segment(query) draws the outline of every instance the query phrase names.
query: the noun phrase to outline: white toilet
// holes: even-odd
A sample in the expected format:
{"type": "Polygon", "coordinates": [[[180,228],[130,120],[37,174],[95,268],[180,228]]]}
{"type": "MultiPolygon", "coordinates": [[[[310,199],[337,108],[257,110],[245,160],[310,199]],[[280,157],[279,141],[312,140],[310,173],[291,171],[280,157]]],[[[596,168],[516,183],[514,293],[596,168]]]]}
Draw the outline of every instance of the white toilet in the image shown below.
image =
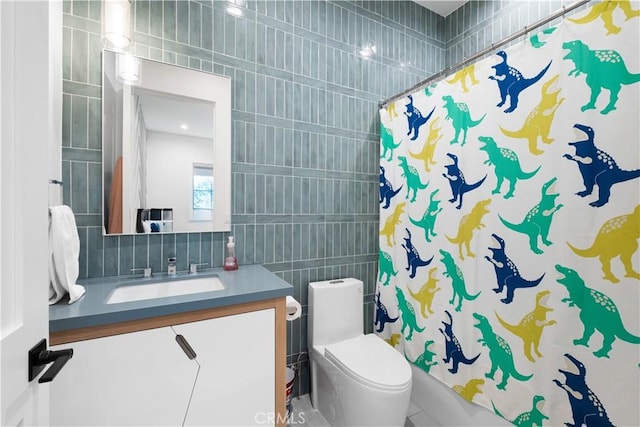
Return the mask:
{"type": "Polygon", "coordinates": [[[310,283],[308,297],[309,314],[308,321],[308,342],[311,365],[311,402],[332,426],[404,426],[410,400],[412,382],[410,365],[400,353],[379,337],[373,334],[363,335],[363,284],[360,280],[350,278],[337,280],[310,283]]]}

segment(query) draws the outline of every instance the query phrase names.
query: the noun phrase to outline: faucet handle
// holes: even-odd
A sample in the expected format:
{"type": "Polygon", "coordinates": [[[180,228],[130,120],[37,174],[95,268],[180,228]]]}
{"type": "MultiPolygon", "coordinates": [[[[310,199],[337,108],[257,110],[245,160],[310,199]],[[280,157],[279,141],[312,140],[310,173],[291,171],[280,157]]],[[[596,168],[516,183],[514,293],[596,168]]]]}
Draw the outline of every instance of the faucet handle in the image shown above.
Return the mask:
{"type": "Polygon", "coordinates": [[[143,271],[143,276],[144,278],[148,278],[152,276],[152,271],[151,267],[147,267],[143,268],[134,268],[130,270],[131,272],[142,271],[143,271]]]}
{"type": "Polygon", "coordinates": [[[198,271],[198,267],[205,266],[209,265],[207,264],[209,263],[199,263],[201,264],[195,263],[190,263],[189,268],[190,273],[193,274],[197,273],[198,271]]]}

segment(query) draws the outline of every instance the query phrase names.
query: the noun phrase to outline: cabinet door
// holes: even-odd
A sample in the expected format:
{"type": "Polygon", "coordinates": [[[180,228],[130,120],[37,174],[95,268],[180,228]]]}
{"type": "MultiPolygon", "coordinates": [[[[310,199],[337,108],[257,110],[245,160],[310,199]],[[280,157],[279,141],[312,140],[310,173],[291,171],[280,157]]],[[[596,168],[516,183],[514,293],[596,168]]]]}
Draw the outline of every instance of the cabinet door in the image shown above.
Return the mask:
{"type": "Polygon", "coordinates": [[[177,343],[172,328],[167,327],[78,342],[61,346],[74,348],[73,357],[50,386],[51,410],[51,425],[114,426],[161,426],[179,426],[183,423],[198,367],[194,361],[189,359],[177,343]]]}
{"type": "Polygon", "coordinates": [[[186,338],[197,355],[195,360],[200,364],[200,369],[184,425],[230,426],[265,425],[273,424],[275,403],[275,309],[268,309],[175,326],[174,330],[186,338]]]}

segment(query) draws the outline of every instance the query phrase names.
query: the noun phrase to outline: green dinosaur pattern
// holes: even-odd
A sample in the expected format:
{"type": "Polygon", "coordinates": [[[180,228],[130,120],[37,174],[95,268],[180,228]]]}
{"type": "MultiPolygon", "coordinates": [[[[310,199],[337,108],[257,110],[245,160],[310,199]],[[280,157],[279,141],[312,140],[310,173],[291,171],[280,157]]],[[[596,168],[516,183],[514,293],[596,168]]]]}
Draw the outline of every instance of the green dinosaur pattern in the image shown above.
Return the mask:
{"type": "Polygon", "coordinates": [[[502,373],[502,377],[501,381],[496,387],[501,390],[505,390],[510,377],[520,381],[529,381],[534,375],[524,375],[518,372],[515,367],[512,351],[507,341],[499,335],[495,334],[491,325],[486,317],[477,313],[473,313],[473,316],[476,320],[475,327],[480,331],[481,337],[478,342],[489,349],[489,356],[491,363],[491,367],[489,372],[485,374],[485,377],[493,380],[496,372],[499,368],[502,373]]]}
{"type": "Polygon", "coordinates": [[[458,303],[455,308],[455,311],[461,311],[463,300],[474,301],[480,294],[480,292],[472,295],[467,292],[465,282],[462,271],[456,264],[451,254],[441,249],[439,251],[442,257],[440,260],[446,268],[442,275],[451,279],[453,294],[449,304],[454,304],[457,297],[458,303]]]}
{"type": "Polygon", "coordinates": [[[408,335],[403,338],[407,341],[411,341],[413,336],[414,331],[419,333],[424,331],[425,327],[419,328],[416,315],[414,308],[406,298],[402,290],[398,287],[396,287],[396,293],[398,304],[398,309],[401,315],[402,326],[401,329],[401,333],[404,334],[406,329],[408,329],[408,335]]]}
{"type": "Polygon", "coordinates": [[[543,185],[541,191],[541,198],[540,202],[530,209],[523,220],[518,224],[512,223],[500,216],[499,217],[502,223],[508,228],[519,233],[527,235],[529,239],[529,243],[531,251],[536,254],[542,254],[543,252],[538,245],[539,238],[544,245],[549,246],[554,243],[548,239],[553,216],[557,211],[563,207],[563,204],[555,204],[556,199],[560,193],[554,193],[554,184],[558,178],[552,178],[543,185]]]}
{"type": "Polygon", "coordinates": [[[407,158],[404,156],[398,156],[399,165],[402,170],[402,175],[406,180],[406,186],[407,190],[406,195],[406,199],[410,198],[411,193],[413,193],[410,202],[411,203],[415,202],[417,195],[418,191],[421,190],[426,189],[429,183],[422,183],[420,176],[417,169],[407,163],[407,158]]]}
{"type": "Polygon", "coordinates": [[[434,198],[440,190],[436,189],[430,194],[430,201],[427,209],[419,220],[415,220],[409,216],[409,219],[412,224],[425,230],[425,240],[430,243],[432,238],[438,236],[435,232],[435,225],[437,217],[443,210],[440,206],[441,201],[434,198]]]}
{"type": "MultiPolygon", "coordinates": [[[[517,426],[640,426],[640,388],[640,186],[640,7],[636,0],[593,0],[545,26],[530,29],[508,46],[492,49],[483,58],[455,66],[380,108],[380,146],[373,152],[357,130],[352,138],[363,140],[322,173],[325,180],[334,174],[345,186],[310,185],[309,200],[328,201],[325,217],[336,222],[316,246],[334,259],[322,270],[378,280],[375,289],[366,288],[365,306],[380,314],[380,300],[398,320],[373,329],[413,366],[415,388],[426,373],[453,390],[432,396],[438,403],[462,398],[517,426]],[[379,243],[377,269],[343,267],[343,262],[366,262],[356,248],[368,248],[379,243]],[[378,170],[365,161],[372,156],[379,160],[379,192],[366,180],[378,170]],[[380,214],[376,220],[367,216],[378,200],[380,214]],[[367,223],[343,226],[354,214],[367,223]],[[378,229],[378,239],[370,239],[370,223],[378,229]]],[[[510,0],[484,18],[491,28],[502,23],[505,5],[522,20],[526,6],[510,0]]],[[[476,32],[462,25],[454,56],[461,55],[476,32]]],[[[462,424],[473,424],[464,410],[451,417],[462,424]]],[[[525,12],[523,21],[544,18],[544,11],[525,12]]],[[[396,82],[393,67],[388,67],[389,78],[396,82]]]]}
{"type": "Polygon", "coordinates": [[[407,356],[407,360],[419,368],[428,373],[430,372],[431,367],[437,365],[438,361],[433,359],[436,359],[436,353],[430,350],[430,347],[434,344],[434,340],[427,340],[424,344],[424,349],[423,353],[418,356],[415,361],[411,361],[407,356]]]}
{"type": "Polygon", "coordinates": [[[393,260],[390,254],[381,250],[379,252],[379,275],[378,279],[384,286],[389,285],[391,278],[396,276],[398,272],[394,269],[393,260]]]}
{"type": "Polygon", "coordinates": [[[596,108],[596,102],[603,88],[610,91],[609,102],[600,113],[607,114],[616,109],[616,105],[622,85],[630,85],[640,81],[640,73],[629,73],[622,57],[618,52],[611,50],[592,50],[580,40],[575,40],[563,43],[562,47],[569,51],[563,58],[574,62],[574,68],[569,72],[569,76],[575,76],[586,75],[586,83],[591,91],[589,102],[581,107],[581,112],[596,108]]]}
{"type": "Polygon", "coordinates": [[[573,341],[575,345],[589,346],[589,340],[596,330],[603,336],[602,347],[593,353],[597,357],[609,357],[609,353],[616,338],[634,344],[640,344],[640,336],[634,335],[627,330],[623,324],[620,312],[613,300],[600,291],[587,287],[584,281],[576,271],[567,267],[557,264],[555,268],[561,276],[556,280],[559,284],[565,287],[570,296],[562,299],[570,307],[576,307],[580,310],[579,318],[584,327],[584,332],[582,337],[573,341]]]}
{"type": "Polygon", "coordinates": [[[451,121],[453,127],[455,131],[455,134],[453,138],[450,142],[450,144],[460,143],[463,147],[466,143],[468,129],[479,125],[485,117],[486,114],[476,120],[472,119],[467,103],[455,102],[451,96],[446,95],[441,98],[444,102],[443,106],[447,112],[445,119],[451,121]],[[460,133],[464,134],[461,143],[459,140],[460,133]]]}
{"type": "Polygon", "coordinates": [[[504,195],[504,199],[513,198],[517,181],[532,178],[540,170],[541,166],[530,172],[524,172],[520,165],[519,159],[514,150],[499,147],[493,137],[481,136],[478,138],[481,144],[480,150],[486,152],[488,159],[483,163],[494,167],[497,182],[492,194],[499,194],[504,180],[510,181],[509,190],[504,195]]]}
{"type": "Polygon", "coordinates": [[[394,144],[393,134],[389,129],[382,125],[381,126],[381,146],[382,148],[381,157],[390,161],[393,159],[393,151],[401,145],[402,141],[400,141],[396,144],[394,144]]]}
{"type": "Polygon", "coordinates": [[[535,395],[532,400],[532,407],[530,411],[522,413],[512,420],[508,420],[504,415],[500,413],[492,401],[492,405],[495,413],[511,422],[513,424],[518,427],[531,427],[536,426],[540,427],[543,425],[543,421],[549,419],[549,417],[542,413],[541,409],[545,402],[545,398],[540,395],[535,395]]]}

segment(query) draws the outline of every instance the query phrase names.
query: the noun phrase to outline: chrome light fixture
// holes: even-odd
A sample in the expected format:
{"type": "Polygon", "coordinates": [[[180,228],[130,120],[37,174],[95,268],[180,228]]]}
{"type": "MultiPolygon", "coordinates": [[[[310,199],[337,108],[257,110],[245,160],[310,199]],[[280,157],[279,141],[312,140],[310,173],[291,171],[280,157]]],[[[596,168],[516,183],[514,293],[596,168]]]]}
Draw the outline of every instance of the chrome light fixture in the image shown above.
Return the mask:
{"type": "Polygon", "coordinates": [[[130,45],[130,0],[102,0],[102,24],[103,38],[108,45],[113,48],[118,50],[122,50],[126,48],[130,45]]]}
{"type": "Polygon", "coordinates": [[[246,4],[246,0],[227,0],[228,4],[226,10],[228,14],[238,17],[242,17],[244,14],[243,9],[245,8],[246,4]]]}
{"type": "Polygon", "coordinates": [[[368,58],[374,55],[375,54],[377,49],[375,45],[374,45],[370,43],[361,48],[359,52],[360,56],[364,58],[368,58]]]}
{"type": "Polygon", "coordinates": [[[137,85],[141,83],[141,63],[140,59],[132,55],[123,53],[118,53],[116,56],[116,78],[124,84],[137,85]]]}

